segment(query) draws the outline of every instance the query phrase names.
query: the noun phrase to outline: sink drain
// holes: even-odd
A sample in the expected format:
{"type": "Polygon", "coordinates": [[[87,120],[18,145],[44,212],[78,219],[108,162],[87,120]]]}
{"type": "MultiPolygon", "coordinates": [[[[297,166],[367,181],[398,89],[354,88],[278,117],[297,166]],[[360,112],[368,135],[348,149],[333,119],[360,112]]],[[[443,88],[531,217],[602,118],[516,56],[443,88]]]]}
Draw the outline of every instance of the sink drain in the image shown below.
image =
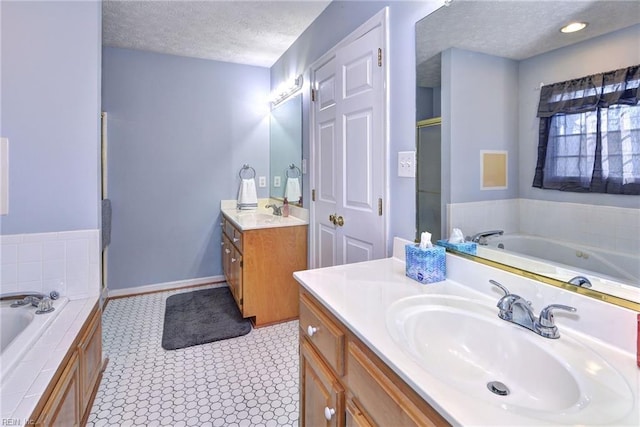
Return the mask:
{"type": "Polygon", "coordinates": [[[510,392],[507,386],[503,383],[499,381],[492,381],[488,383],[487,384],[487,388],[493,393],[501,396],[505,396],[509,394],[510,392]]]}

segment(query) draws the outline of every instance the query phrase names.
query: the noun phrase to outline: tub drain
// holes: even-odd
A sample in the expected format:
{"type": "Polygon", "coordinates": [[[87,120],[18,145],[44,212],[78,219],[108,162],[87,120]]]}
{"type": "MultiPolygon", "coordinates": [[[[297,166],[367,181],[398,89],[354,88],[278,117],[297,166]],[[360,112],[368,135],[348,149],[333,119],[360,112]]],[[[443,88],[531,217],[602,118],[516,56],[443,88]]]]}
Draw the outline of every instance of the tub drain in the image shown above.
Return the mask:
{"type": "Polygon", "coordinates": [[[510,392],[507,386],[503,383],[499,381],[492,381],[488,383],[487,384],[487,388],[493,393],[501,396],[505,396],[509,394],[510,392]]]}

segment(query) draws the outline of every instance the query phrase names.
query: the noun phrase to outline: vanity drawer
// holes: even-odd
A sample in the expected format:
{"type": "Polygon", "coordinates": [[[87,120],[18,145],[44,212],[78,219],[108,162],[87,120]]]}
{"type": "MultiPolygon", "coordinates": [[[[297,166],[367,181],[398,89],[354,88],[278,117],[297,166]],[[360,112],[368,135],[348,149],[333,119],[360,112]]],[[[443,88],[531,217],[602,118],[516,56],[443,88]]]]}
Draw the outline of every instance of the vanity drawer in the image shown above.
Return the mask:
{"type": "Polygon", "coordinates": [[[314,345],[325,360],[334,370],[338,376],[344,376],[344,351],[345,335],[343,331],[313,302],[309,296],[303,293],[300,297],[300,314],[299,323],[301,330],[301,336],[305,336],[314,345]]]}
{"type": "Polygon", "coordinates": [[[225,232],[233,244],[242,253],[242,233],[232,225],[230,221],[225,221],[225,232]]]}
{"type": "Polygon", "coordinates": [[[400,379],[380,361],[376,361],[373,354],[353,341],[349,341],[347,359],[348,369],[347,382],[354,401],[366,416],[366,418],[373,420],[376,425],[384,426],[391,425],[414,426],[441,426],[450,425],[434,409],[421,399],[400,379]]]}

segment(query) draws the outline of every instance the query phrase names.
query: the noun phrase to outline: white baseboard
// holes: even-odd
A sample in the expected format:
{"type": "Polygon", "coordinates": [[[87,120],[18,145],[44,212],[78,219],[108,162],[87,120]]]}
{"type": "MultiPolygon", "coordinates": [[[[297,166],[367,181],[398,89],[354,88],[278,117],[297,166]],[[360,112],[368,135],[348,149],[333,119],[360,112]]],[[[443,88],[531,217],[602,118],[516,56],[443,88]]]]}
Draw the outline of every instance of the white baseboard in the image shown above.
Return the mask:
{"type": "Polygon", "coordinates": [[[154,292],[191,287],[200,285],[213,284],[220,286],[225,286],[225,279],[223,275],[216,276],[212,276],[194,279],[146,285],[131,288],[112,290],[107,290],[109,298],[154,292]]]}

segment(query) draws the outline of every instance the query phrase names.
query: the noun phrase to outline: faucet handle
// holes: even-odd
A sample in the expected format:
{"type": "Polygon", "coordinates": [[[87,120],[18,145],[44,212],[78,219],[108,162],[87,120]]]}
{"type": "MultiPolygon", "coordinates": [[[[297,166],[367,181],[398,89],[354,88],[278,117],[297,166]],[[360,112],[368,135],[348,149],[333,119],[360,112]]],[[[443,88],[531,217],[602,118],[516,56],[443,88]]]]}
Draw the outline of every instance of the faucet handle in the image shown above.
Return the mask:
{"type": "Polygon", "coordinates": [[[538,321],[540,326],[547,327],[551,327],[555,326],[554,319],[553,311],[557,309],[563,310],[571,312],[575,312],[578,310],[574,307],[560,304],[551,304],[541,310],[540,315],[538,321]]]}
{"type": "Polygon", "coordinates": [[[540,335],[546,338],[556,339],[560,337],[560,335],[554,321],[553,311],[557,309],[565,310],[571,312],[576,312],[577,308],[559,304],[551,304],[541,310],[540,315],[534,325],[534,331],[540,335]]]}
{"type": "Polygon", "coordinates": [[[501,289],[504,292],[505,296],[509,295],[511,294],[509,290],[503,285],[496,281],[492,279],[490,279],[489,282],[494,285],[501,289]]]}

